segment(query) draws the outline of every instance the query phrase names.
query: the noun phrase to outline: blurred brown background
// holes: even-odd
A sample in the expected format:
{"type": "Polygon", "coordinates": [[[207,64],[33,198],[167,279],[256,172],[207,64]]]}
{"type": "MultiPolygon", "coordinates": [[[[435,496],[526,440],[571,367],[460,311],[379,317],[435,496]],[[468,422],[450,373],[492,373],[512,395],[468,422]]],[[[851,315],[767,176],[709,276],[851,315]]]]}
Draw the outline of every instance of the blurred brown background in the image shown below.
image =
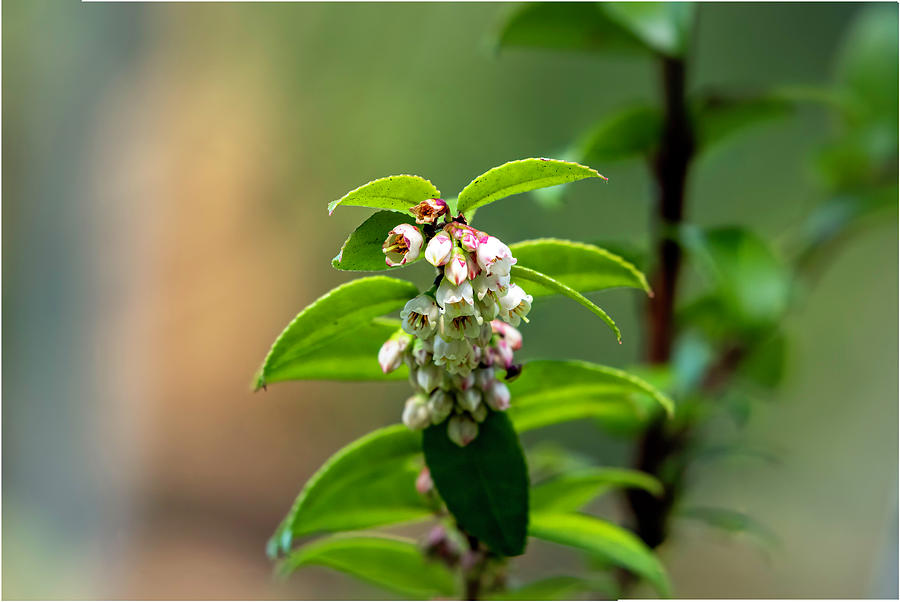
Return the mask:
{"type": "MultiPolygon", "coordinates": [[[[250,378],[280,329],[306,304],[349,277],[328,264],[347,234],[368,212],[350,207],[328,218],[325,203],[370,179],[399,172],[425,175],[450,196],[476,175],[509,159],[551,155],[607,110],[656,93],[653,67],[646,61],[523,51],[494,56],[485,43],[509,4],[81,4],[36,0],[3,2],[3,596],[9,598],[340,598],[384,595],[325,570],[308,569],[286,583],[273,582],[263,545],[309,475],[337,448],[377,426],[397,422],[407,386],[293,382],[250,394],[250,378]]],[[[709,465],[697,474],[692,499],[746,510],[780,535],[783,545],[771,551],[685,522],[662,553],[681,597],[891,597],[897,595],[897,222],[876,225],[851,241],[790,324],[789,375],[777,402],[762,405],[741,437],[780,454],[779,465],[737,460],[709,465]]],[[[693,81],[746,87],[827,82],[835,53],[857,4],[719,4],[702,6],[693,81]]],[[[817,201],[808,155],[827,133],[825,112],[812,108],[746,136],[704,160],[692,182],[691,219],[703,225],[743,223],[773,237],[789,228],[817,201]]],[[[576,187],[564,211],[547,211],[525,197],[483,209],[480,225],[509,241],[544,235],[586,239],[644,240],[651,186],[641,165],[594,166],[611,179],[609,185],[576,187]]],[[[556,300],[538,304],[526,332],[526,356],[582,357],[623,367],[639,358],[640,329],[631,292],[612,291],[601,300],[622,325],[626,344],[615,346],[602,324],[556,300]]],[[[623,446],[603,440],[590,425],[568,425],[542,434],[606,451],[610,465],[627,460],[623,446]]],[[[546,563],[569,562],[552,550],[537,550],[546,563]]]]}

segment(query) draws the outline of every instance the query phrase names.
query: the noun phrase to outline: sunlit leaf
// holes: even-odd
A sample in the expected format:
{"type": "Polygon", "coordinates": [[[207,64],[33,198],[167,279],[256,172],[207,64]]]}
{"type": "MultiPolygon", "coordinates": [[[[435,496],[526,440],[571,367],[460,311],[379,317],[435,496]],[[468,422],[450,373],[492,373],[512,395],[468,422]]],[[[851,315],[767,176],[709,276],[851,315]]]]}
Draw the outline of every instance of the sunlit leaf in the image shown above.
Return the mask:
{"type": "Polygon", "coordinates": [[[610,19],[594,2],[535,2],[518,5],[506,19],[496,37],[497,48],[525,47],[580,51],[634,54],[646,54],[648,49],[643,42],[628,30],[623,28],[610,19]]]}
{"type": "Polygon", "coordinates": [[[573,512],[581,509],[598,496],[614,488],[633,488],[642,489],[657,496],[662,494],[662,484],[654,477],[641,471],[609,467],[584,469],[567,473],[533,487],[531,494],[531,504],[532,512],[573,512]]]}
{"type": "MultiPolygon", "coordinates": [[[[577,291],[563,283],[547,275],[520,265],[513,265],[509,274],[517,281],[524,280],[535,283],[548,290],[569,297],[585,307],[604,321],[616,335],[617,340],[621,343],[621,333],[612,318],[602,309],[577,291]]],[[[526,285],[525,290],[529,290],[526,285]]]]}
{"type": "MultiPolygon", "coordinates": [[[[302,365],[302,358],[326,346],[333,348],[335,337],[351,334],[360,330],[371,335],[373,319],[403,307],[408,300],[418,294],[418,289],[409,282],[383,276],[372,276],[345,283],[322,296],[296,316],[276,340],[256,376],[255,385],[257,389],[267,384],[296,378],[295,374],[306,374],[305,378],[320,378],[310,375],[302,365]]],[[[358,368],[350,368],[351,373],[358,368]]]]}
{"type": "Polygon", "coordinates": [[[690,2],[604,2],[599,4],[609,18],[644,42],[648,47],[662,54],[674,57],[679,57],[685,54],[689,45],[695,17],[696,5],[690,2]]]}
{"type": "Polygon", "coordinates": [[[350,192],[340,199],[328,203],[328,210],[331,215],[339,205],[385,209],[406,213],[408,209],[426,199],[440,197],[440,192],[429,181],[417,176],[409,175],[396,175],[374,180],[350,192]]]}
{"type": "MultiPolygon", "coordinates": [[[[645,276],[629,262],[605,249],[589,244],[557,239],[546,238],[519,242],[509,246],[513,255],[517,260],[517,265],[543,273],[579,292],[584,293],[618,287],[638,288],[649,293],[650,289],[645,276]]],[[[528,287],[528,293],[535,297],[557,294],[556,290],[532,282],[528,287]]]]}
{"type": "Polygon", "coordinates": [[[658,108],[643,104],[630,106],[605,117],[595,125],[577,145],[576,157],[581,161],[588,163],[598,163],[642,157],[648,157],[657,146],[661,135],[662,117],[658,108]]]}
{"type": "Polygon", "coordinates": [[[580,164],[557,160],[540,158],[531,158],[506,163],[479,176],[469,184],[460,192],[457,202],[457,211],[464,213],[470,221],[476,210],[480,207],[508,196],[533,190],[588,178],[605,178],[595,170],[580,164]]]}
{"type": "Polygon", "coordinates": [[[507,415],[501,412],[491,412],[479,426],[478,436],[465,447],[458,446],[447,437],[447,422],[429,428],[424,431],[423,446],[426,461],[436,488],[447,507],[462,528],[482,541],[494,551],[505,556],[514,556],[524,553],[528,515],[528,476],[526,464],[518,438],[507,415]]]}
{"type": "Polygon", "coordinates": [[[279,573],[286,575],[304,566],[311,565],[325,566],[414,599],[457,596],[459,587],[453,574],[442,563],[427,560],[421,552],[415,541],[403,538],[369,534],[341,534],[320,539],[301,547],[280,564],[279,573]]]}
{"type": "Polygon", "coordinates": [[[624,568],[645,579],[653,585],[661,595],[668,596],[670,591],[668,580],[662,565],[653,553],[638,537],[622,528],[597,518],[579,514],[555,513],[542,513],[534,512],[531,517],[529,534],[537,538],[580,549],[624,568]]]}
{"type": "MultiPolygon", "coordinates": [[[[337,256],[332,261],[332,266],[338,270],[353,271],[381,271],[395,269],[386,264],[382,246],[392,229],[402,223],[415,225],[415,219],[410,215],[405,215],[392,211],[380,211],[367,218],[346,240],[337,256]]],[[[424,253],[420,253],[416,261],[424,257],[424,253]]],[[[415,262],[410,262],[404,265],[410,265],[415,262]]]]}
{"type": "Polygon", "coordinates": [[[594,398],[586,399],[578,398],[562,403],[555,400],[541,401],[525,404],[517,404],[514,397],[512,407],[507,411],[517,431],[521,432],[581,419],[594,419],[618,432],[636,432],[647,417],[640,416],[633,404],[612,395],[608,396],[600,395],[594,398]]]}
{"type": "Polygon", "coordinates": [[[289,552],[296,538],[312,533],[353,530],[414,520],[428,516],[432,511],[425,499],[415,490],[415,480],[422,467],[421,452],[421,436],[402,425],[395,425],[374,431],[339,450],[309,479],[287,515],[268,544],[268,553],[272,557],[289,552]]]}

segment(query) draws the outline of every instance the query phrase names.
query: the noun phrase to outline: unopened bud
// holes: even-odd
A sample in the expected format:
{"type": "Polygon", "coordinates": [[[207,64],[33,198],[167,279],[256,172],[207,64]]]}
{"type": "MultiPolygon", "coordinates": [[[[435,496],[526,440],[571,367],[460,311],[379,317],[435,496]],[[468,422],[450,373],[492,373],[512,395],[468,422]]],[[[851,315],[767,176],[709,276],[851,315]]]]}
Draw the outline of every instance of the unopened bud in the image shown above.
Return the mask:
{"type": "Polygon", "coordinates": [[[456,444],[461,447],[464,447],[477,437],[478,431],[478,424],[466,415],[453,415],[448,422],[448,437],[456,444]]]}
{"type": "Polygon", "coordinates": [[[429,412],[426,403],[426,399],[424,395],[418,394],[409,398],[405,404],[402,416],[403,423],[409,428],[413,430],[422,430],[431,424],[429,412]]]}
{"type": "Polygon", "coordinates": [[[458,286],[467,280],[468,276],[468,269],[465,255],[458,249],[454,249],[451,258],[444,268],[444,275],[453,285],[458,286]]]}
{"type": "Polygon", "coordinates": [[[449,416],[453,409],[454,405],[454,399],[453,395],[442,389],[438,388],[431,395],[428,402],[428,407],[432,424],[438,424],[442,422],[449,416]]]}
{"type": "Polygon", "coordinates": [[[436,389],[441,384],[442,378],[442,371],[436,364],[431,363],[419,367],[416,373],[417,383],[425,393],[430,393],[436,389]]]}
{"type": "Polygon", "coordinates": [[[401,334],[393,336],[384,343],[380,349],[378,355],[378,361],[384,374],[387,374],[399,368],[403,361],[404,357],[404,353],[412,339],[409,335],[402,333],[401,334]]]}
{"type": "Polygon", "coordinates": [[[504,411],[510,407],[510,392],[506,384],[495,380],[484,392],[484,398],[485,402],[492,410],[499,411],[504,411]]]}
{"type": "Polygon", "coordinates": [[[482,391],[475,387],[473,387],[459,393],[457,397],[457,401],[462,408],[471,412],[475,410],[482,403],[482,391]]]}
{"type": "Polygon", "coordinates": [[[422,495],[426,495],[432,491],[434,485],[428,467],[423,467],[418,476],[415,484],[417,492],[422,495]]]}
{"type": "Polygon", "coordinates": [[[484,404],[480,404],[474,411],[470,412],[475,421],[479,423],[483,422],[486,418],[488,414],[488,407],[484,404]]]}
{"type": "Polygon", "coordinates": [[[425,253],[425,257],[428,262],[436,267],[444,265],[449,261],[452,253],[453,245],[452,241],[449,235],[443,232],[440,232],[431,239],[426,247],[425,253]]]}

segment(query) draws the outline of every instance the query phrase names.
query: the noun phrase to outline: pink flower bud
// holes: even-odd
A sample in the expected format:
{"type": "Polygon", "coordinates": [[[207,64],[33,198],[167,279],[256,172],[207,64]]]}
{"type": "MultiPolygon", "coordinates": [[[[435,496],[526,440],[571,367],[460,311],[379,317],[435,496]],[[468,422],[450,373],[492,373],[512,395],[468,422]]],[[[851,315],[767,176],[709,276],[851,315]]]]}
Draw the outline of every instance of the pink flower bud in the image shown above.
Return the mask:
{"type": "Polygon", "coordinates": [[[499,362],[504,368],[508,369],[514,362],[514,358],[513,351],[508,342],[501,338],[497,343],[495,349],[495,360],[499,362]]]}
{"type": "Polygon", "coordinates": [[[474,372],[477,385],[482,391],[486,391],[491,387],[495,380],[495,375],[494,370],[491,366],[486,368],[480,368],[474,372]]]}
{"type": "Polygon", "coordinates": [[[470,252],[475,252],[479,244],[479,233],[475,229],[463,224],[453,224],[450,228],[454,239],[458,241],[463,249],[470,252]]]}
{"type": "Polygon", "coordinates": [[[430,472],[427,467],[423,467],[418,476],[415,483],[416,489],[421,495],[427,495],[433,488],[433,481],[430,476],[430,472]]]}
{"type": "Polygon", "coordinates": [[[477,259],[473,253],[466,253],[465,255],[467,270],[468,279],[472,280],[478,276],[482,271],[480,267],[477,262],[477,259]]]}
{"type": "Polygon", "coordinates": [[[492,331],[502,337],[509,345],[514,350],[519,350],[522,346],[523,339],[519,330],[514,327],[499,320],[492,320],[491,325],[492,331]]]}
{"type": "Polygon", "coordinates": [[[426,399],[424,395],[418,394],[409,398],[405,404],[402,416],[403,423],[412,430],[422,430],[431,424],[430,417],[426,403],[426,399]]]}
{"type": "Polygon", "coordinates": [[[456,286],[460,285],[468,279],[468,269],[466,259],[463,253],[458,249],[454,249],[451,258],[444,268],[444,277],[456,286]]]}
{"type": "Polygon", "coordinates": [[[489,236],[478,245],[477,252],[477,257],[479,265],[484,269],[487,275],[493,275],[508,276],[512,265],[516,263],[508,247],[494,236],[489,236]]]}
{"type": "Polygon", "coordinates": [[[448,211],[448,206],[444,200],[436,198],[423,201],[408,211],[414,216],[417,224],[430,224],[435,222],[440,216],[445,215],[448,211]]]}
{"type": "Polygon", "coordinates": [[[461,447],[464,447],[477,437],[478,431],[478,424],[466,415],[455,415],[450,418],[448,425],[448,437],[456,444],[461,447]]]}
{"type": "Polygon", "coordinates": [[[454,387],[462,391],[464,391],[474,386],[475,382],[475,374],[470,372],[464,376],[460,375],[457,375],[452,378],[452,380],[454,387]]]}
{"type": "Polygon", "coordinates": [[[428,407],[432,424],[438,424],[442,422],[449,416],[453,409],[454,405],[454,399],[453,395],[439,388],[431,394],[428,403],[428,407]]]}
{"type": "Polygon", "coordinates": [[[425,259],[431,264],[436,267],[444,265],[450,260],[453,247],[452,241],[449,235],[443,232],[439,232],[428,242],[425,252],[425,259]]]}
{"type": "Polygon", "coordinates": [[[493,411],[504,411],[510,407],[510,393],[508,387],[503,383],[499,381],[494,381],[489,388],[485,390],[484,401],[493,411]]]}
{"type": "Polygon", "coordinates": [[[404,265],[417,259],[424,242],[424,237],[417,227],[407,224],[401,224],[392,229],[383,245],[383,251],[387,265],[392,267],[404,265]]]}
{"type": "Polygon", "coordinates": [[[457,403],[464,409],[471,412],[475,410],[482,402],[482,391],[475,387],[473,387],[461,392],[457,395],[457,403]]]}
{"type": "Polygon", "coordinates": [[[402,334],[393,336],[384,343],[380,349],[378,355],[378,361],[384,374],[389,373],[397,369],[402,364],[405,351],[412,339],[409,335],[402,334]]]}

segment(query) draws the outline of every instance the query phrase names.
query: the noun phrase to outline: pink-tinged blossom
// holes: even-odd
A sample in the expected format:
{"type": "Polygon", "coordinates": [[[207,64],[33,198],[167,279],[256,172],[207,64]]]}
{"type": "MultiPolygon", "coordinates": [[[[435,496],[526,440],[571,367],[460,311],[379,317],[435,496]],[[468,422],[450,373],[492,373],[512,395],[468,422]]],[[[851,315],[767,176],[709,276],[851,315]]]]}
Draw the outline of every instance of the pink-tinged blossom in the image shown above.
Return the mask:
{"type": "Polygon", "coordinates": [[[477,385],[482,391],[486,391],[493,383],[495,380],[494,368],[490,367],[485,368],[479,368],[474,372],[477,385]]]}
{"type": "Polygon", "coordinates": [[[454,239],[458,241],[463,249],[469,252],[475,252],[479,244],[479,234],[484,234],[466,225],[454,223],[449,227],[454,239]]]}
{"type": "Polygon", "coordinates": [[[467,268],[468,279],[472,280],[478,276],[482,271],[481,267],[477,264],[477,259],[473,253],[466,253],[465,256],[467,268]]]}
{"type": "Polygon", "coordinates": [[[422,495],[426,495],[433,490],[434,485],[430,475],[430,471],[427,467],[423,467],[418,476],[415,484],[417,492],[422,495]]]}
{"type": "Polygon", "coordinates": [[[474,301],[472,284],[466,280],[457,286],[445,278],[441,282],[436,292],[435,297],[438,304],[447,312],[449,306],[451,311],[463,312],[462,305],[471,305],[474,301]]]}
{"type": "Polygon", "coordinates": [[[399,368],[403,361],[404,357],[404,353],[412,340],[410,336],[406,334],[393,336],[384,343],[380,349],[378,355],[378,361],[383,373],[387,374],[399,368]]]}
{"type": "Polygon", "coordinates": [[[514,327],[499,320],[492,320],[491,325],[492,331],[497,334],[505,340],[513,350],[518,350],[521,348],[523,340],[520,331],[514,327]]]}
{"type": "Polygon", "coordinates": [[[475,375],[471,372],[465,375],[453,375],[451,380],[453,387],[459,390],[464,391],[475,385],[475,375]]]}
{"type": "Polygon", "coordinates": [[[415,217],[416,223],[421,224],[432,224],[440,217],[448,212],[448,206],[444,200],[437,198],[433,198],[421,202],[409,210],[411,214],[415,217]]]}
{"type": "Polygon", "coordinates": [[[510,391],[505,383],[498,381],[494,381],[484,392],[484,401],[493,411],[504,411],[510,407],[510,391]]]}
{"type": "Polygon", "coordinates": [[[392,229],[383,245],[383,249],[386,264],[392,267],[404,265],[417,259],[424,243],[424,237],[418,228],[409,224],[401,224],[392,229]]]}
{"type": "Polygon", "coordinates": [[[479,265],[484,269],[487,275],[493,275],[508,276],[512,265],[516,264],[516,260],[512,255],[510,249],[496,237],[488,236],[478,245],[477,252],[477,257],[479,265]]]}
{"type": "Polygon", "coordinates": [[[449,235],[444,232],[439,232],[428,242],[425,252],[425,259],[431,264],[436,267],[444,265],[450,260],[453,248],[453,244],[449,235]]]}
{"type": "Polygon", "coordinates": [[[434,333],[438,325],[438,320],[440,313],[439,307],[433,298],[425,294],[421,294],[407,302],[400,314],[402,327],[405,332],[421,339],[427,339],[434,333]]]}
{"type": "Polygon", "coordinates": [[[409,428],[413,430],[422,430],[431,424],[431,422],[425,396],[418,394],[411,397],[406,401],[402,417],[403,423],[409,428]]]}
{"type": "Polygon", "coordinates": [[[465,255],[458,249],[454,249],[451,258],[444,268],[444,277],[456,286],[460,285],[468,279],[468,270],[465,255]]]}
{"type": "Polygon", "coordinates": [[[513,365],[514,361],[514,356],[512,348],[504,339],[497,340],[497,342],[492,352],[495,361],[501,364],[506,369],[513,365]]]}
{"type": "Polygon", "coordinates": [[[464,447],[477,437],[478,431],[478,424],[466,415],[456,415],[451,417],[448,426],[448,437],[456,444],[461,447],[464,447]]]}
{"type": "Polygon", "coordinates": [[[506,294],[499,299],[499,304],[500,308],[499,315],[500,319],[515,327],[519,325],[521,319],[525,318],[531,307],[532,300],[532,296],[527,294],[522,288],[515,284],[511,284],[506,294]]]}

